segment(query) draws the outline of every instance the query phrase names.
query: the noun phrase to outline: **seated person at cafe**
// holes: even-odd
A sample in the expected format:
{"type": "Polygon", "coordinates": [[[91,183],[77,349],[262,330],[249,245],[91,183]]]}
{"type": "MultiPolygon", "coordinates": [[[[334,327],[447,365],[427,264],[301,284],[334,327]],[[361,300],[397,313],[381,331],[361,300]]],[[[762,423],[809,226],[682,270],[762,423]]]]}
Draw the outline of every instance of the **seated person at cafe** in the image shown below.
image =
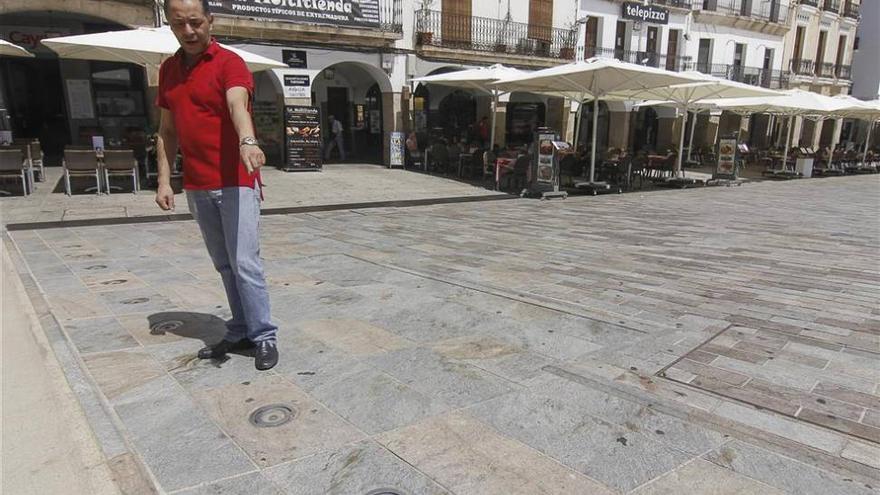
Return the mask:
{"type": "Polygon", "coordinates": [[[420,165],[423,160],[423,156],[418,146],[418,140],[415,132],[410,132],[405,142],[406,158],[405,162],[407,168],[420,165]]]}

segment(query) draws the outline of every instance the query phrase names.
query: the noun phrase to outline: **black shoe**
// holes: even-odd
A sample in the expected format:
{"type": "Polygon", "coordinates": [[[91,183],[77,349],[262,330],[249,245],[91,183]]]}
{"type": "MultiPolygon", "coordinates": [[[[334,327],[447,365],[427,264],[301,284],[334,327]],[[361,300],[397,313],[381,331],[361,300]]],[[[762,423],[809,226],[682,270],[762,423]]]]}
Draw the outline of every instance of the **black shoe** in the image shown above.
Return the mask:
{"type": "Polygon", "coordinates": [[[224,340],[216,344],[202,348],[198,352],[198,358],[203,359],[211,359],[220,358],[231,352],[246,350],[253,348],[255,344],[246,338],[235,342],[224,340]]]}
{"type": "Polygon", "coordinates": [[[255,353],[255,366],[257,370],[268,370],[274,367],[278,361],[278,353],[276,343],[271,341],[258,342],[255,353]]]}

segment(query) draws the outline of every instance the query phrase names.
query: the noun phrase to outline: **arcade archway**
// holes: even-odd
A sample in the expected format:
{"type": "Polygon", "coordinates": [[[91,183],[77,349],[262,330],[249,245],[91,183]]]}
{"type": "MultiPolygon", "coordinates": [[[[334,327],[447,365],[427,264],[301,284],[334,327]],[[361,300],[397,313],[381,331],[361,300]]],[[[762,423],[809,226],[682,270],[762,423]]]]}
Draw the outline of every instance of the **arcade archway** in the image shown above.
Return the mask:
{"type": "Polygon", "coordinates": [[[146,75],[143,67],[134,64],[67,59],[63,61],[38,41],[48,37],[102,32],[129,29],[126,25],[107,19],[65,12],[30,11],[4,14],[4,27],[0,27],[0,37],[25,46],[36,57],[24,58],[0,57],[0,107],[7,110],[5,115],[0,114],[0,129],[12,131],[14,138],[40,139],[46,165],[58,165],[64,147],[68,145],[90,145],[92,136],[103,136],[107,145],[133,148],[138,158],[143,159],[147,132],[150,127],[149,111],[152,105],[147,96],[146,75]]]}
{"type": "MultiPolygon", "coordinates": [[[[385,100],[390,97],[391,83],[386,73],[379,68],[358,62],[341,62],[326,67],[316,76],[312,85],[312,103],[321,108],[324,128],[330,130],[329,116],[333,115],[343,125],[343,138],[346,154],[346,162],[383,164],[385,126],[385,100]]],[[[325,135],[325,139],[329,139],[332,134],[328,131],[325,135]]],[[[340,161],[334,154],[330,161],[340,161]]]]}

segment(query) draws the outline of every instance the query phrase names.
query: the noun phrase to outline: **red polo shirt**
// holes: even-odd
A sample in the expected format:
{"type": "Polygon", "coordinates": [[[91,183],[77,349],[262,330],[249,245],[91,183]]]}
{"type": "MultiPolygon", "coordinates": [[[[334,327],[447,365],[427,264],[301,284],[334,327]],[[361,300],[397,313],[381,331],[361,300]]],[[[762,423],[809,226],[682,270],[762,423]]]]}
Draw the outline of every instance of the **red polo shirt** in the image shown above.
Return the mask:
{"type": "Polygon", "coordinates": [[[240,158],[239,137],[235,129],[227,106],[226,91],[233,87],[244,87],[252,95],[254,89],[253,78],[241,57],[229,50],[222,47],[214,39],[195,64],[187,69],[184,63],[182,49],[161,65],[157,100],[156,105],[170,111],[176,128],[179,146],[184,157],[184,188],[203,190],[241,186],[253,188],[258,177],[248,173],[240,158]]]}

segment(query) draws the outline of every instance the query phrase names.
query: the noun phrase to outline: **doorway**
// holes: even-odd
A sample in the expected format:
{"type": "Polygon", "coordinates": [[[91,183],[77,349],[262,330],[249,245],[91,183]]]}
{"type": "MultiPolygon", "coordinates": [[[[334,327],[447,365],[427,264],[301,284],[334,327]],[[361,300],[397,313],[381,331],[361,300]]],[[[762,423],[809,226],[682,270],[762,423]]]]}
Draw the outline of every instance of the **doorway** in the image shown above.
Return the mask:
{"type": "Polygon", "coordinates": [[[0,62],[6,78],[3,84],[7,90],[5,99],[9,106],[11,130],[16,138],[40,138],[46,165],[60,165],[60,158],[65,145],[70,144],[70,136],[60,66],[57,59],[34,58],[35,59],[5,59],[0,62]]]}
{"type": "Polygon", "coordinates": [[[342,125],[343,131],[343,139],[346,155],[350,156],[351,150],[351,137],[353,136],[351,124],[351,120],[349,117],[349,109],[348,88],[342,87],[327,87],[327,100],[324,104],[323,112],[325,121],[324,127],[327,131],[325,134],[325,147],[333,137],[330,116],[334,116],[342,125]]]}

